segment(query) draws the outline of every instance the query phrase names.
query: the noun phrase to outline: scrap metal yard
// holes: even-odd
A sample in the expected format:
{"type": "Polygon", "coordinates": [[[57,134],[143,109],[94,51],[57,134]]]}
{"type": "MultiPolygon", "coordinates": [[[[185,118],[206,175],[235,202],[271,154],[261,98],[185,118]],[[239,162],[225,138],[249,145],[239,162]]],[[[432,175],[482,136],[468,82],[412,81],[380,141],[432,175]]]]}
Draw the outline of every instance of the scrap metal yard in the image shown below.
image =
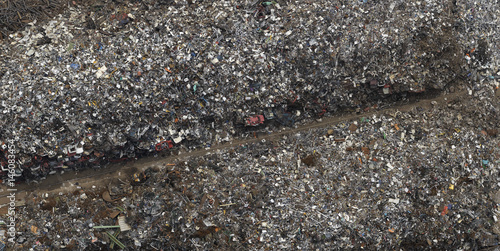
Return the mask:
{"type": "Polygon", "coordinates": [[[418,1],[204,1],[190,0],[132,1],[0,1],[0,175],[0,250],[340,250],[495,250],[499,248],[500,162],[499,119],[500,99],[499,6],[496,0],[418,1]]]}

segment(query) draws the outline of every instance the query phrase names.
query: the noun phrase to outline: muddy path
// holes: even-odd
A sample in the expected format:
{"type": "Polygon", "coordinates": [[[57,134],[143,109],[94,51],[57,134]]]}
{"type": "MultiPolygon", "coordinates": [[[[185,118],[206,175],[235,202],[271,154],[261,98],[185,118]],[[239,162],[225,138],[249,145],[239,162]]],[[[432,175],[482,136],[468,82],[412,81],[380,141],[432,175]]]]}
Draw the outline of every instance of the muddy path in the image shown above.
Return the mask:
{"type": "MultiPolygon", "coordinates": [[[[22,205],[25,197],[29,194],[35,193],[39,195],[47,193],[71,192],[77,189],[83,189],[90,188],[94,186],[98,187],[107,186],[112,180],[129,178],[135,173],[146,169],[152,167],[164,168],[167,164],[173,164],[182,159],[214,153],[220,150],[239,146],[240,145],[253,143],[264,140],[273,140],[289,134],[293,134],[302,131],[306,131],[310,129],[326,127],[344,121],[349,121],[380,114],[393,114],[398,111],[401,112],[406,112],[416,107],[424,109],[428,109],[435,105],[442,105],[453,100],[467,97],[467,91],[463,90],[457,92],[440,95],[436,97],[423,97],[416,100],[410,101],[405,104],[400,103],[390,107],[358,113],[345,114],[331,117],[325,117],[321,119],[310,123],[299,125],[295,128],[289,128],[268,134],[245,138],[237,139],[227,143],[213,145],[209,148],[190,151],[185,151],[181,148],[175,149],[174,153],[168,156],[162,157],[156,157],[152,156],[129,162],[109,165],[105,168],[95,170],[91,169],[79,171],[71,171],[50,175],[45,179],[38,182],[29,184],[25,183],[19,184],[14,187],[18,204],[22,205]]],[[[0,185],[0,209],[8,203],[7,196],[11,193],[6,186],[0,185]]]]}

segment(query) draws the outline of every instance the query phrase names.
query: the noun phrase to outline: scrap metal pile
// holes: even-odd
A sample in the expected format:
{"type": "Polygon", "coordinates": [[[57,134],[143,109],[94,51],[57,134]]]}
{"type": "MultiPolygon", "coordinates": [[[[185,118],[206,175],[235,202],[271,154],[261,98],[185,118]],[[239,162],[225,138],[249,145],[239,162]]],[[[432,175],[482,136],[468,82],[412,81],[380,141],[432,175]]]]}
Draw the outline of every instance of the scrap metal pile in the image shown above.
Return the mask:
{"type": "Polygon", "coordinates": [[[362,249],[478,249],[498,245],[499,166],[498,124],[500,63],[499,6],[496,0],[356,1],[193,1],[100,1],[81,5],[78,1],[65,2],[66,9],[55,9],[56,2],[45,1],[46,7],[34,10],[28,2],[0,1],[0,143],[2,171],[8,164],[8,155],[15,156],[19,179],[38,180],[64,169],[98,168],[104,165],[182,148],[188,151],[251,136],[250,132],[270,135],[284,127],[294,127],[327,117],[372,111],[446,93],[464,93],[457,98],[429,108],[416,107],[408,112],[383,113],[353,121],[220,151],[211,155],[181,159],[169,166],[161,165],[104,187],[81,187],[73,194],[29,195],[18,208],[19,223],[15,249],[187,249],[362,249]],[[16,148],[9,148],[7,142],[14,142],[16,148]],[[17,17],[7,10],[17,10],[17,17]]]}
{"type": "MultiPolygon", "coordinates": [[[[288,126],[323,116],[381,106],[425,90],[461,88],[464,83],[494,74],[498,70],[497,27],[492,25],[497,19],[498,7],[490,1],[469,2],[452,0],[443,5],[435,1],[412,2],[402,1],[377,2],[367,1],[295,1],[267,2],[243,1],[236,4],[229,1],[203,2],[161,1],[123,2],[104,1],[82,6],[71,3],[66,11],[44,22],[33,20],[23,29],[11,34],[3,40],[0,72],[2,141],[15,139],[18,143],[18,158],[24,178],[37,179],[66,166],[76,169],[89,165],[96,166],[152,153],[160,143],[169,140],[181,143],[189,147],[204,147],[241,136],[241,129],[236,125],[244,124],[244,118],[269,112],[278,117],[275,124],[288,126]]],[[[269,131],[277,127],[270,125],[269,131]]]]}
{"type": "Polygon", "coordinates": [[[205,155],[181,158],[173,162],[161,163],[127,174],[123,172],[100,186],[74,184],[75,192],[43,193],[35,191],[24,198],[17,215],[19,236],[14,246],[23,249],[43,250],[47,249],[106,250],[111,247],[127,250],[256,250],[274,249],[339,250],[379,249],[384,250],[481,250],[498,245],[500,230],[498,206],[500,202],[500,141],[498,135],[500,91],[494,92],[491,84],[483,83],[472,95],[458,96],[438,104],[401,111],[395,110],[353,120],[342,121],[323,128],[307,130],[276,137],[270,136],[256,143],[244,144],[205,155]]]}

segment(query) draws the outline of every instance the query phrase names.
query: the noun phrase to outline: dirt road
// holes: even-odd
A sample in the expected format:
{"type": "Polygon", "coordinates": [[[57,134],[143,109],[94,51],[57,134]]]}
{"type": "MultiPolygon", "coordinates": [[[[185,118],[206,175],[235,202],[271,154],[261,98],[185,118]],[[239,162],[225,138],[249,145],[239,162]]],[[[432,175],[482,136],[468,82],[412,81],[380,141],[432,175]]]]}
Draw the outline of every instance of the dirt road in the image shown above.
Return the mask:
{"type": "MultiPolygon", "coordinates": [[[[321,120],[276,132],[255,138],[248,138],[233,140],[232,142],[216,145],[206,149],[201,149],[189,152],[182,152],[182,149],[178,154],[165,157],[148,157],[140,159],[136,161],[118,164],[112,164],[103,169],[95,170],[90,169],[77,172],[71,171],[60,174],[51,175],[45,179],[36,184],[20,184],[15,187],[18,205],[24,205],[24,199],[28,194],[35,193],[39,195],[47,193],[70,192],[76,189],[87,188],[94,186],[106,185],[114,179],[118,178],[123,179],[139,171],[145,170],[149,167],[157,167],[162,168],[167,163],[175,163],[176,161],[187,157],[200,156],[213,153],[219,150],[239,146],[237,145],[252,143],[264,140],[272,140],[281,136],[311,129],[324,127],[344,121],[354,120],[364,117],[372,116],[375,114],[394,114],[396,111],[405,112],[415,107],[420,107],[426,109],[431,107],[434,100],[436,105],[444,104],[449,101],[467,96],[466,90],[448,94],[442,95],[438,97],[425,99],[405,104],[397,105],[386,109],[372,110],[358,114],[349,114],[323,118],[321,120]]],[[[10,193],[3,184],[0,188],[0,213],[6,209],[5,205],[9,202],[7,197],[10,193]]]]}

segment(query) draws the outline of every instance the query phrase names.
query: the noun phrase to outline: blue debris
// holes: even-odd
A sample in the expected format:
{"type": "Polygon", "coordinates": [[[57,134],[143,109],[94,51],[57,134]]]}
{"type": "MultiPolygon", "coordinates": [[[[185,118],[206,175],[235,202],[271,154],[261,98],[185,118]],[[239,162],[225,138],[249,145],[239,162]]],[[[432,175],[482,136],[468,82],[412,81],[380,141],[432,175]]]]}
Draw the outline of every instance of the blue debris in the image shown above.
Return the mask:
{"type": "Polygon", "coordinates": [[[70,65],[71,68],[75,70],[77,70],[81,67],[79,66],[81,65],[77,64],[74,63],[70,65]]]}

